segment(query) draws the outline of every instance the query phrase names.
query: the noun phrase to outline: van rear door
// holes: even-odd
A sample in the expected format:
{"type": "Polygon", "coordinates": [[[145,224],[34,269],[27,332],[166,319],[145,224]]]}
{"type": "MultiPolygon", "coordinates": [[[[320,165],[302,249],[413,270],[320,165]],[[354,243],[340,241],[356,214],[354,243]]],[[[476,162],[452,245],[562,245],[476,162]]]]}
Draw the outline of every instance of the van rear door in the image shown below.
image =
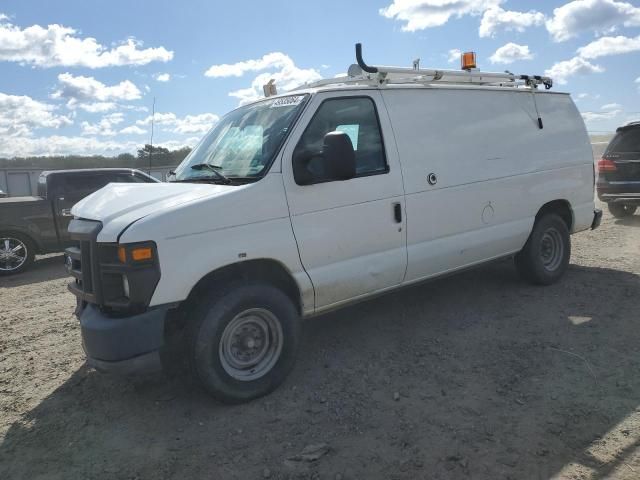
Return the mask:
{"type": "Polygon", "coordinates": [[[403,183],[391,128],[379,92],[368,91],[364,95],[351,92],[328,92],[315,95],[299,122],[284,151],[282,167],[293,230],[298,244],[301,261],[314,286],[316,305],[319,309],[364,295],[398,285],[403,281],[406,268],[406,238],[403,183]],[[356,154],[356,178],[339,181],[326,181],[309,185],[298,185],[294,177],[292,164],[294,156],[309,152],[312,158],[307,169],[312,172],[323,171],[322,151],[323,139],[326,134],[337,130],[348,134],[356,154]]]}

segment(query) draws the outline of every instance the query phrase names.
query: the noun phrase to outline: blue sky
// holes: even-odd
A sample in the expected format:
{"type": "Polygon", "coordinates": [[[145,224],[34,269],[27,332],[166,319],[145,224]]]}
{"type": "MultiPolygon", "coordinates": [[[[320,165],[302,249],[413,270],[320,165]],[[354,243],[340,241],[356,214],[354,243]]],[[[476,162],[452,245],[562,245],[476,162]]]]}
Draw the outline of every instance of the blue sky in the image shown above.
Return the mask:
{"type": "Polygon", "coordinates": [[[542,1],[533,3],[513,0],[405,0],[297,2],[273,0],[266,2],[237,0],[233,2],[191,1],[83,1],[6,0],[0,3],[0,157],[57,154],[114,154],[133,151],[150,139],[149,117],[154,96],[157,114],[154,142],[172,148],[195,143],[222,114],[257,97],[263,79],[276,78],[280,91],[306,81],[342,74],[354,60],[353,43],[363,42],[366,60],[373,64],[408,65],[419,56],[423,67],[459,68],[459,60],[454,50],[475,50],[481,70],[552,75],[557,89],[571,92],[591,132],[606,132],[625,122],[640,118],[640,5],[636,2],[609,0],[542,1]]]}

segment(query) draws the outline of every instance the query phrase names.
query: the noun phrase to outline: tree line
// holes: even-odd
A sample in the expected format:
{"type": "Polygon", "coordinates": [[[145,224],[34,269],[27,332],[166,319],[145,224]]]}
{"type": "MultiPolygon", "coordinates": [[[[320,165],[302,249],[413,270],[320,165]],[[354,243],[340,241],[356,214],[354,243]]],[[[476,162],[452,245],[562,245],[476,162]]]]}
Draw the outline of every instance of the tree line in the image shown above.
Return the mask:
{"type": "Polygon", "coordinates": [[[125,153],[112,157],[96,155],[92,156],[73,155],[61,156],[46,156],[20,157],[12,159],[0,158],[0,168],[22,168],[55,169],[98,168],[118,167],[127,168],[136,168],[142,170],[162,166],[176,166],[190,153],[191,149],[187,147],[176,150],[171,150],[161,147],[153,146],[146,144],[143,148],[139,149],[136,155],[125,153]]]}

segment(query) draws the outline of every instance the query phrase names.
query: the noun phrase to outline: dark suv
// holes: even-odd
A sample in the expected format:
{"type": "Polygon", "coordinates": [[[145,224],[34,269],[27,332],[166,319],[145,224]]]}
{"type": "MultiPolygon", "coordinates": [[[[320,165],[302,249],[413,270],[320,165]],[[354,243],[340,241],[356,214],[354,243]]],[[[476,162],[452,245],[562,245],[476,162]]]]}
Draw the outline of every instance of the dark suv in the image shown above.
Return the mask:
{"type": "Polygon", "coordinates": [[[607,203],[609,211],[617,218],[627,217],[633,215],[640,204],[640,121],[630,123],[617,129],[616,134],[609,144],[598,164],[598,170],[597,193],[600,200],[607,203]]]}

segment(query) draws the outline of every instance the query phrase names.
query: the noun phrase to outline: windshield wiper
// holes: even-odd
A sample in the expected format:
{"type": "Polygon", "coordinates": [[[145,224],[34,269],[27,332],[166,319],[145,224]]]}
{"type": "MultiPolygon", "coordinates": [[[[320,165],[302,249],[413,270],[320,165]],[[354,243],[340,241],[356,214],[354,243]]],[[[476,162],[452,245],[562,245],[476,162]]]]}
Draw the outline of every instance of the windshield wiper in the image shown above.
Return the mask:
{"type": "Polygon", "coordinates": [[[204,163],[197,164],[191,165],[191,169],[198,170],[207,169],[215,174],[217,178],[226,183],[231,183],[233,181],[220,172],[222,168],[221,166],[204,163]]]}

